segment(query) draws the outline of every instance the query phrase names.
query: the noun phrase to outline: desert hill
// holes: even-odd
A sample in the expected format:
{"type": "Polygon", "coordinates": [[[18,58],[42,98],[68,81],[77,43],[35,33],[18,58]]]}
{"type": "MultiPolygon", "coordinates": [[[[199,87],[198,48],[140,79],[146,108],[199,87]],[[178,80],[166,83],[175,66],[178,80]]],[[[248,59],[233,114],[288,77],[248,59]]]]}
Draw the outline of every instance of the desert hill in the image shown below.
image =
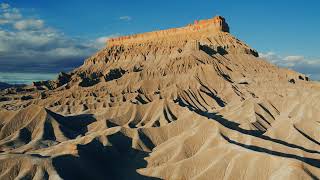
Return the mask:
{"type": "Polygon", "coordinates": [[[0,82],[0,90],[1,90],[14,87],[22,87],[26,85],[22,84],[10,84],[2,82],[0,82]]]}
{"type": "Polygon", "coordinates": [[[31,86],[8,89],[0,92],[0,179],[153,179],[318,179],[320,175],[320,86],[303,74],[275,66],[260,58],[258,52],[232,35],[229,26],[223,17],[219,16],[212,19],[197,21],[184,27],[127,36],[111,39],[106,43],[106,47],[85,61],[83,65],[68,73],[61,73],[56,80],[36,82],[31,86]]]}
{"type": "Polygon", "coordinates": [[[10,84],[5,83],[1,82],[0,83],[0,89],[5,89],[11,87],[10,84]]]}

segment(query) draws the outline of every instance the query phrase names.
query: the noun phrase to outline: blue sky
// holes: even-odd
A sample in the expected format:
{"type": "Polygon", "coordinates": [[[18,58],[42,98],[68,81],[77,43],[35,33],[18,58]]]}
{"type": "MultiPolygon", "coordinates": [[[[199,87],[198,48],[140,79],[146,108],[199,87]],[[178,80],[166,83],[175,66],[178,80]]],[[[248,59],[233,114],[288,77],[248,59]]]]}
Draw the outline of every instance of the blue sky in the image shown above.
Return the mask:
{"type": "Polygon", "coordinates": [[[41,79],[41,74],[68,71],[82,64],[83,60],[99,49],[103,47],[104,41],[109,37],[175,27],[183,26],[196,20],[210,18],[216,15],[221,15],[226,18],[231,28],[231,33],[259,51],[261,56],[276,64],[294,69],[310,75],[315,79],[320,79],[320,54],[319,50],[320,14],[320,1],[316,0],[303,1],[299,0],[271,0],[265,1],[243,0],[204,0],[200,1],[188,0],[171,1],[167,0],[158,1],[146,0],[124,0],[120,1],[112,0],[68,0],[64,1],[42,0],[10,0],[0,2],[0,72],[38,73],[41,79]]]}

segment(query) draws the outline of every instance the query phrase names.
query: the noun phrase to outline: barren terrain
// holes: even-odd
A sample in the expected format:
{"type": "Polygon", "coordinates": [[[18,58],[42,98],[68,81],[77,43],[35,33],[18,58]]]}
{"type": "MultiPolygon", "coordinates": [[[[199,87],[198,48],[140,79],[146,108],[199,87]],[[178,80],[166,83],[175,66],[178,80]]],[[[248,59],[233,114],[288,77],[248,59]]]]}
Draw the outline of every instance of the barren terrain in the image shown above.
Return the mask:
{"type": "Polygon", "coordinates": [[[82,66],[68,73],[61,73],[56,80],[39,82],[26,87],[6,89],[0,92],[0,179],[175,179],[312,179],[320,179],[320,84],[311,81],[303,74],[275,66],[260,58],[256,51],[229,33],[229,27],[224,18],[216,17],[210,20],[198,21],[185,27],[143,34],[122,37],[109,40],[105,48],[86,60],[82,66]]]}

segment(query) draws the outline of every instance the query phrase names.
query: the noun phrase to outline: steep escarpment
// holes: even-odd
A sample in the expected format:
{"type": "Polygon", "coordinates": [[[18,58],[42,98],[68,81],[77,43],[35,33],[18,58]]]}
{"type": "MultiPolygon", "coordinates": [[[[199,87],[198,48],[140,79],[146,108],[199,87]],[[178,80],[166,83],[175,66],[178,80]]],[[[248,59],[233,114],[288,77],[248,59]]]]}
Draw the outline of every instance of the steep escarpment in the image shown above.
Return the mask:
{"type": "Polygon", "coordinates": [[[256,51],[230,33],[229,26],[223,17],[218,16],[213,19],[198,21],[185,27],[115,38],[108,41],[106,47],[85,61],[83,65],[68,73],[61,73],[55,81],[36,82],[31,86],[7,89],[0,92],[2,99],[0,103],[0,165],[0,179],[26,178],[99,179],[150,179],[154,178],[167,179],[241,179],[316,179],[320,177],[319,125],[320,85],[311,81],[303,74],[275,66],[260,58],[256,51]]]}
{"type": "Polygon", "coordinates": [[[190,24],[185,27],[171,29],[151,32],[126,36],[119,37],[108,40],[107,45],[109,47],[120,45],[131,45],[144,44],[152,42],[172,42],[182,41],[187,39],[190,40],[194,39],[198,40],[202,35],[220,32],[224,32],[229,33],[229,26],[226,22],[224,18],[220,16],[213,17],[215,18],[205,20],[195,21],[194,24],[190,24]]]}

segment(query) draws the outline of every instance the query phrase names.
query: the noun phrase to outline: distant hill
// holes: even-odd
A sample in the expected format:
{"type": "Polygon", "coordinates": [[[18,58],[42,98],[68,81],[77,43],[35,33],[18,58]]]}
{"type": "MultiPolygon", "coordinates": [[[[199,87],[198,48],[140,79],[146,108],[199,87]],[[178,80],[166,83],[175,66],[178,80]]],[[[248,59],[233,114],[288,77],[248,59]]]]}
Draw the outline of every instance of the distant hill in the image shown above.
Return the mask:
{"type": "Polygon", "coordinates": [[[183,27],[109,39],[105,47],[88,59],[79,67],[68,73],[62,73],[54,80],[35,82],[31,85],[6,91],[0,91],[0,179],[66,179],[194,179],[214,180],[231,179],[320,179],[320,84],[310,81],[306,75],[287,69],[283,69],[258,57],[258,52],[229,33],[229,26],[223,17],[218,16],[207,20],[200,20],[183,27]]]}
{"type": "Polygon", "coordinates": [[[14,85],[11,85],[7,83],[0,82],[0,88],[1,90],[4,89],[12,87],[14,85]]]}
{"type": "Polygon", "coordinates": [[[14,84],[3,83],[5,82],[0,82],[0,90],[7,89],[8,88],[15,87],[24,86],[20,84],[17,85],[17,84],[12,85],[14,84]]]}

